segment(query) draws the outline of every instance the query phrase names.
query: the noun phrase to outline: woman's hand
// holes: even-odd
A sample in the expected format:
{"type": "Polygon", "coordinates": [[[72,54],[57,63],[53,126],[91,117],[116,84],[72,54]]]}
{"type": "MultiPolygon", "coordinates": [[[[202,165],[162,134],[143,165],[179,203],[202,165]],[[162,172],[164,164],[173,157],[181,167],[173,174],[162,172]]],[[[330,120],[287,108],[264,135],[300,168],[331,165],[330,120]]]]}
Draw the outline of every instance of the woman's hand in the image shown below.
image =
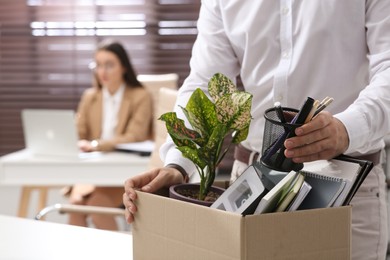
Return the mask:
{"type": "Polygon", "coordinates": [[[79,149],[83,152],[91,152],[95,150],[95,146],[93,146],[91,141],[85,140],[83,139],[78,141],[78,145],[79,149]]]}
{"type": "Polygon", "coordinates": [[[295,131],[296,136],[288,139],[283,143],[286,148],[284,153],[287,158],[292,158],[294,162],[298,163],[307,162],[323,159],[331,159],[341,154],[346,151],[349,145],[349,139],[348,134],[343,123],[333,116],[328,112],[325,111],[320,113],[309,122],[298,128],[295,131]]]}
{"type": "Polygon", "coordinates": [[[124,188],[125,188],[125,192],[123,195],[123,203],[125,207],[125,216],[126,220],[130,225],[134,220],[134,215],[137,210],[137,208],[134,202],[137,198],[136,190],[153,193],[164,187],[170,187],[171,185],[178,184],[184,182],[182,174],[178,170],[173,168],[164,167],[162,168],[156,168],[149,171],[126,180],[124,188]]]}

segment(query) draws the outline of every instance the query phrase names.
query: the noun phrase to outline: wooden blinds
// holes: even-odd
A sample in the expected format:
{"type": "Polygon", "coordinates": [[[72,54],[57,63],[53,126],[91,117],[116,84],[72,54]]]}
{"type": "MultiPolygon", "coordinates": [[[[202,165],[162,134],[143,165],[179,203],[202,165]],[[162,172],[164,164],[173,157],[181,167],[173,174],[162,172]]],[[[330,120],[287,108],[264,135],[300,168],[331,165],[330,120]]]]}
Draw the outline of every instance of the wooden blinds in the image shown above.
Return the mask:
{"type": "Polygon", "coordinates": [[[93,59],[93,54],[97,43],[106,38],[115,38],[124,44],[130,56],[137,74],[177,73],[180,77],[179,85],[188,74],[191,49],[197,33],[196,26],[201,0],[31,0],[2,0],[0,11],[0,156],[24,148],[24,143],[20,119],[20,111],[24,108],[43,108],[76,109],[82,91],[91,86],[91,72],[88,67],[93,59]]]}

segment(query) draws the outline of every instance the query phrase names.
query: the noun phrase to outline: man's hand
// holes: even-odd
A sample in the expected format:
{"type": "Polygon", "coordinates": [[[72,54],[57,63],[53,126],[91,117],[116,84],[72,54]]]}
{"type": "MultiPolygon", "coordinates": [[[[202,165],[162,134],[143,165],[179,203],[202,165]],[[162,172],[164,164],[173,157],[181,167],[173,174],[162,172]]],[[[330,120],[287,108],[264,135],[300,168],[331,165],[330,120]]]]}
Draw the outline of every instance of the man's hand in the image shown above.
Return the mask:
{"type": "Polygon", "coordinates": [[[130,225],[134,220],[134,215],[137,210],[136,206],[134,202],[137,198],[136,190],[153,193],[164,187],[168,187],[172,185],[181,183],[184,181],[181,173],[176,169],[163,167],[165,168],[157,168],[136,176],[127,180],[126,181],[124,186],[125,192],[123,195],[123,203],[125,207],[125,216],[126,220],[130,225]]]}
{"type": "Polygon", "coordinates": [[[341,154],[347,150],[349,143],[349,138],[346,129],[342,123],[328,112],[325,111],[320,113],[309,122],[298,128],[295,131],[296,136],[288,139],[283,143],[286,148],[284,153],[287,158],[292,158],[294,162],[298,163],[307,162],[323,159],[330,159],[341,154]]]}

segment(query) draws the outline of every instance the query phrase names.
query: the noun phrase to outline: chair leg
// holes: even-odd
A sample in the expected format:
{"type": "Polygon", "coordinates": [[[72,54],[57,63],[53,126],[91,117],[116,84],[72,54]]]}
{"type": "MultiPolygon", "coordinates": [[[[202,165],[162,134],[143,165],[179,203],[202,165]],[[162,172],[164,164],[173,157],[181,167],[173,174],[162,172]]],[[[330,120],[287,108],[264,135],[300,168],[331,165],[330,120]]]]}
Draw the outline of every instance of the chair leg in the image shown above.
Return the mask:
{"type": "MultiPolygon", "coordinates": [[[[37,212],[38,212],[44,208],[46,207],[48,194],[48,187],[41,186],[43,187],[37,187],[39,194],[38,205],[37,212]]],[[[44,217],[43,218],[44,220],[44,217]]]]}
{"type": "Polygon", "coordinates": [[[19,203],[18,216],[21,217],[26,218],[28,213],[29,206],[31,197],[31,194],[33,190],[37,190],[39,194],[38,195],[38,207],[37,211],[39,211],[44,208],[46,207],[46,205],[48,194],[48,187],[44,186],[23,186],[19,203]]]}
{"type": "Polygon", "coordinates": [[[34,188],[31,186],[23,186],[22,188],[21,195],[19,203],[18,216],[23,218],[27,217],[28,209],[30,198],[31,193],[34,188]]]}

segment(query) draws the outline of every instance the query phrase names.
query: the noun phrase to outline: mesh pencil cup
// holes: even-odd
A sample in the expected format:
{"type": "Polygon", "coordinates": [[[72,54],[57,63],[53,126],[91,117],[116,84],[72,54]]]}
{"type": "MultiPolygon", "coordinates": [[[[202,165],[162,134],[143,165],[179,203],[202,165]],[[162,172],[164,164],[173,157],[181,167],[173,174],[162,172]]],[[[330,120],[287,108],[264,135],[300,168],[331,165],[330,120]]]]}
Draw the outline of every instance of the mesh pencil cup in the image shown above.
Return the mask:
{"type": "Polygon", "coordinates": [[[284,154],[285,148],[283,144],[286,139],[293,136],[294,132],[297,127],[301,126],[301,124],[290,123],[294,117],[298,113],[298,109],[288,108],[281,108],[283,119],[278,115],[276,108],[271,108],[266,110],[264,116],[266,121],[265,121],[262,150],[261,163],[268,168],[278,171],[286,172],[295,171],[300,171],[303,167],[303,163],[294,163],[290,158],[286,158],[284,154]]]}

